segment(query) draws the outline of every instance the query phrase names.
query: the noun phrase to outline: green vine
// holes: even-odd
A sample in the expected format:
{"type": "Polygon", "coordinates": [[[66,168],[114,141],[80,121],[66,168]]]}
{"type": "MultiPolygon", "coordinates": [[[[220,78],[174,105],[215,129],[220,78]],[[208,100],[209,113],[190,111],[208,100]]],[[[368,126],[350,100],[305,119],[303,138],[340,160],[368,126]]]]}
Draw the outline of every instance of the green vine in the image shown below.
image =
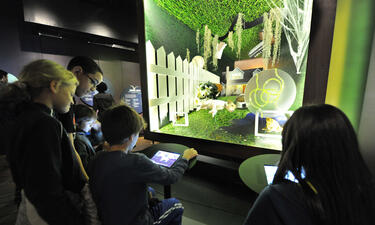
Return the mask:
{"type": "Polygon", "coordinates": [[[231,49],[233,51],[235,46],[234,45],[233,35],[233,31],[230,31],[228,34],[227,42],[229,43],[227,43],[228,45],[231,49]]]}
{"type": "Polygon", "coordinates": [[[280,11],[275,9],[271,9],[269,13],[265,13],[263,17],[264,24],[263,39],[263,55],[264,65],[265,69],[268,69],[269,64],[271,56],[272,44],[272,40],[274,43],[273,42],[272,60],[272,66],[275,66],[276,62],[278,59],[280,55],[280,49],[281,37],[282,25],[281,25],[283,20],[280,11]]]}
{"type": "Polygon", "coordinates": [[[271,14],[265,13],[264,12],[263,21],[264,25],[263,36],[263,56],[264,68],[267,69],[268,69],[269,62],[271,55],[271,47],[273,34],[272,29],[272,23],[271,14]]]}
{"type": "Polygon", "coordinates": [[[273,16],[274,22],[275,20],[275,25],[274,38],[275,40],[273,48],[272,66],[275,66],[277,60],[279,59],[280,53],[281,34],[282,30],[283,16],[282,18],[280,10],[272,9],[271,8],[271,12],[273,16]]]}
{"type": "Polygon", "coordinates": [[[237,21],[235,27],[235,28],[237,39],[237,46],[236,44],[237,50],[237,58],[240,59],[241,50],[242,44],[242,39],[243,23],[243,14],[239,12],[237,21]]]}
{"type": "Polygon", "coordinates": [[[212,61],[214,68],[215,72],[217,70],[218,66],[218,60],[216,55],[218,50],[218,35],[215,35],[212,42],[213,54],[212,52],[213,57],[212,55],[212,61]]]}
{"type": "Polygon", "coordinates": [[[211,31],[206,24],[205,28],[204,37],[204,69],[207,69],[207,64],[208,58],[212,55],[211,46],[212,37],[211,35],[211,31]]]}

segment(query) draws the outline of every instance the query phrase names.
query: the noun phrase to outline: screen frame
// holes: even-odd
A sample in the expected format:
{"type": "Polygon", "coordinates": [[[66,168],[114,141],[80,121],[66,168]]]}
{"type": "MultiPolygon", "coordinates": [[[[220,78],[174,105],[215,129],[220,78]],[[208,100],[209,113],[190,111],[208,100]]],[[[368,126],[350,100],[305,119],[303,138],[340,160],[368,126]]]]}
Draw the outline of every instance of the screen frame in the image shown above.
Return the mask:
{"type": "MultiPolygon", "coordinates": [[[[325,102],[332,45],[336,11],[337,0],[313,0],[313,7],[307,63],[304,93],[303,98],[303,105],[312,104],[320,104],[325,102]]],[[[230,159],[236,161],[241,161],[247,158],[260,154],[277,154],[281,151],[252,146],[248,146],[208,140],[188,137],[161,133],[153,132],[146,128],[144,132],[145,139],[162,142],[169,142],[182,144],[197,149],[200,154],[226,159],[230,159]]],[[[143,0],[137,0],[138,21],[139,55],[141,75],[142,102],[143,108],[143,117],[149,125],[149,106],[148,101],[146,57],[145,46],[145,32],[144,7],[143,0]]]]}

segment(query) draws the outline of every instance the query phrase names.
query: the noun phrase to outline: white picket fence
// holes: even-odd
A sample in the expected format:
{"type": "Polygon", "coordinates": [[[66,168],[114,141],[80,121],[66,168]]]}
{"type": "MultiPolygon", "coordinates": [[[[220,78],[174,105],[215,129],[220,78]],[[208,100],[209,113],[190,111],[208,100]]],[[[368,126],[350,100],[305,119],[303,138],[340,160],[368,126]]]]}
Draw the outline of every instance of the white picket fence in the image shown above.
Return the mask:
{"type": "Polygon", "coordinates": [[[213,83],[220,83],[220,77],[206,70],[201,69],[194,63],[188,63],[187,59],[183,60],[179,55],[176,59],[173,52],[170,52],[167,56],[163,46],[156,51],[150,41],[147,41],[146,46],[147,78],[149,107],[149,126],[151,131],[155,131],[166,124],[171,122],[175,118],[176,112],[183,112],[188,113],[195,108],[194,98],[196,95],[196,89],[200,83],[209,81],[213,83]]]}

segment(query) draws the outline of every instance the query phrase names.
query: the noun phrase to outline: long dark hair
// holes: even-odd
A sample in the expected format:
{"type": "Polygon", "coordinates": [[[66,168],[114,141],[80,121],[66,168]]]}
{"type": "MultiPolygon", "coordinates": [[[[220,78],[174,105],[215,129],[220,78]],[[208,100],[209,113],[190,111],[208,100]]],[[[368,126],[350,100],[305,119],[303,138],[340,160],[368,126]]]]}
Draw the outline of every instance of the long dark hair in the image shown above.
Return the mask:
{"type": "Polygon", "coordinates": [[[375,220],[375,189],[373,178],[362,157],[359,150],[359,146],[356,134],[349,120],[342,111],[335,107],[330,105],[315,105],[302,107],[295,112],[285,125],[282,134],[282,148],[281,159],[273,183],[285,182],[284,177],[287,171],[291,171],[296,177],[301,185],[306,204],[309,209],[316,224],[373,224],[375,220]],[[302,167],[306,173],[306,178],[301,177],[302,167]]]}

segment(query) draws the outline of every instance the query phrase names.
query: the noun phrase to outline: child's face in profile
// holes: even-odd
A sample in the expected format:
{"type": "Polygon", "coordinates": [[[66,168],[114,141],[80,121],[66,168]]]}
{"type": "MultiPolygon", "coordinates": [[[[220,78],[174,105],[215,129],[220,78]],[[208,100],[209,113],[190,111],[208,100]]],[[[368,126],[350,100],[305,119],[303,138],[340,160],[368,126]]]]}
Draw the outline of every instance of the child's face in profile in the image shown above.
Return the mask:
{"type": "Polygon", "coordinates": [[[83,121],[80,126],[80,129],[85,132],[89,132],[93,126],[95,124],[96,120],[95,118],[91,118],[90,120],[83,121]]]}
{"type": "Polygon", "coordinates": [[[135,146],[139,137],[139,133],[136,134],[133,134],[133,138],[131,143],[130,144],[128,148],[128,151],[134,150],[133,149],[135,146]]]}

